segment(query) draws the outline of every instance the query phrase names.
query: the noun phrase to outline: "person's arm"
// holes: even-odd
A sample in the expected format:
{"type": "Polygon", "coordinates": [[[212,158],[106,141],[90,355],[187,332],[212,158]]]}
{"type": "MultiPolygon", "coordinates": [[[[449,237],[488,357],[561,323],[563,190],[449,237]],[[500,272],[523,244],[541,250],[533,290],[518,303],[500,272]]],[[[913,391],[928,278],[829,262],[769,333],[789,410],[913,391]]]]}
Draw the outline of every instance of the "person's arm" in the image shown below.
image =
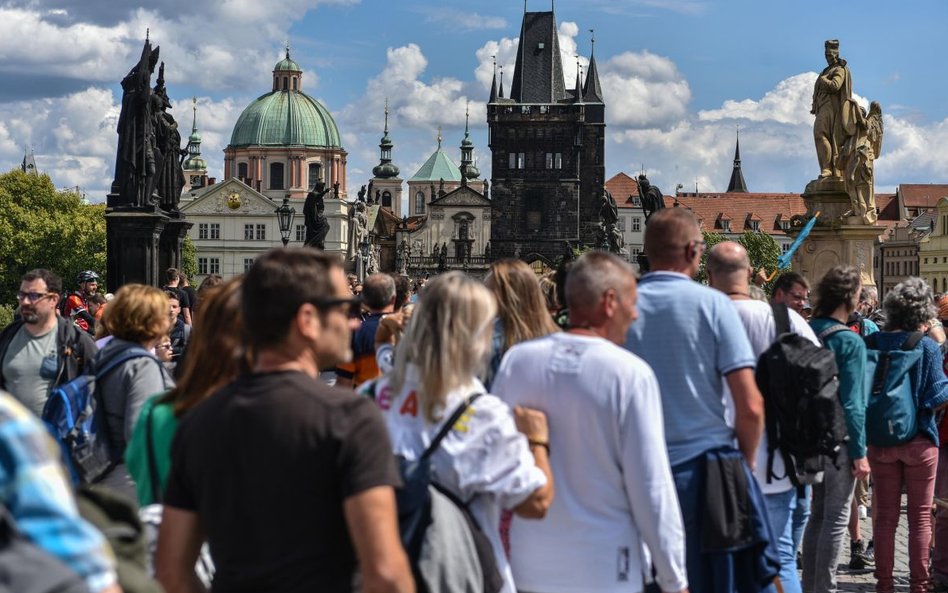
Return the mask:
{"type": "Polygon", "coordinates": [[[544,518],[553,501],[554,493],[553,477],[549,462],[549,440],[547,420],[545,414],[537,410],[517,406],[513,408],[515,422],[518,430],[526,436],[529,448],[534,457],[535,464],[542,471],[546,478],[546,483],[533,491],[527,499],[523,501],[512,510],[520,517],[531,519],[540,519],[544,518]]]}
{"type": "Polygon", "coordinates": [[[199,518],[196,513],[164,505],[159,533],[156,557],[156,578],[166,591],[180,593],[206,593],[206,589],[197,577],[194,569],[204,537],[199,518]]]}
{"type": "Polygon", "coordinates": [[[658,584],[665,591],[687,591],[684,530],[675,486],[665,444],[664,423],[659,386],[653,373],[648,369],[617,388],[627,390],[628,404],[625,410],[619,410],[615,421],[619,424],[619,447],[623,481],[633,520],[651,553],[658,584]]]}
{"type": "Polygon", "coordinates": [[[832,68],[824,75],[818,76],[818,84],[823,91],[831,93],[835,93],[839,91],[843,84],[845,77],[844,73],[845,71],[843,67],[837,64],[836,66],[832,68]]]}
{"type": "Polygon", "coordinates": [[[839,383],[839,396],[849,437],[848,452],[854,463],[863,459],[862,465],[868,465],[865,461],[866,453],[865,412],[867,405],[865,387],[866,349],[862,339],[854,334],[839,332],[827,338],[826,347],[833,351],[837,362],[839,383]]]}
{"type": "Polygon", "coordinates": [[[162,367],[153,361],[146,358],[132,359],[128,364],[135,365],[134,370],[123,383],[126,394],[124,424],[123,431],[126,442],[130,441],[139,416],[144,406],[151,397],[173,387],[173,382],[166,377],[162,367]]]}
{"type": "Polygon", "coordinates": [[[348,497],[344,500],[343,508],[346,521],[362,574],[363,593],[410,593],[416,591],[408,561],[399,537],[394,492],[390,486],[377,486],[348,497]]]}
{"type": "Polygon", "coordinates": [[[740,449],[751,469],[756,465],[756,452],[764,426],[764,407],[763,398],[757,386],[752,368],[744,368],[733,371],[725,376],[732,395],[735,407],[735,431],[740,449]]]}
{"type": "Polygon", "coordinates": [[[191,311],[190,307],[182,307],[182,315],[184,323],[188,325],[192,325],[192,320],[191,311]]]}

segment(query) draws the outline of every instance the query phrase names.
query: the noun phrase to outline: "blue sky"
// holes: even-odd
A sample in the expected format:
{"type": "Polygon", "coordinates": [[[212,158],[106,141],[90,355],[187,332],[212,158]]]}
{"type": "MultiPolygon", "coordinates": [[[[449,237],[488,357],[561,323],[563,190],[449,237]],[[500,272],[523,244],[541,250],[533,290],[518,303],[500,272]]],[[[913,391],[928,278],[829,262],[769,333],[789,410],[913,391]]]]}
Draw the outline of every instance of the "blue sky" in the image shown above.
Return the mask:
{"type": "MultiPolygon", "coordinates": [[[[444,128],[445,145],[455,157],[463,128],[465,106],[470,102],[472,131],[482,173],[489,173],[483,108],[490,80],[491,55],[497,55],[509,81],[523,9],[522,1],[480,1],[287,0],[265,3],[254,0],[154,0],[146,6],[112,0],[25,0],[0,4],[0,163],[4,170],[17,166],[27,148],[35,146],[38,164],[60,186],[80,186],[94,202],[103,199],[112,175],[121,79],[136,59],[146,26],[162,49],[174,111],[183,128],[190,126],[190,97],[199,97],[198,118],[212,175],[221,177],[222,153],[239,113],[253,98],[269,90],[270,72],[288,38],[293,56],[304,69],[304,90],[323,102],[335,116],[349,155],[349,180],[353,190],[366,181],[377,161],[383,101],[390,98],[395,160],[407,180],[434,149],[438,125],[444,128]]],[[[735,129],[740,126],[744,172],[750,191],[799,192],[817,172],[808,111],[814,76],[823,66],[823,40],[837,37],[852,70],[855,94],[866,100],[880,100],[886,117],[886,134],[876,172],[878,191],[892,191],[897,184],[948,181],[948,82],[942,41],[948,4],[933,1],[848,3],[669,0],[561,0],[555,3],[568,85],[575,79],[575,52],[588,59],[591,28],[595,29],[597,57],[607,102],[607,175],[646,168],[651,179],[668,194],[680,183],[688,190],[722,191],[729,180],[735,129]]],[[[550,1],[528,0],[529,10],[549,10],[550,1]]]]}

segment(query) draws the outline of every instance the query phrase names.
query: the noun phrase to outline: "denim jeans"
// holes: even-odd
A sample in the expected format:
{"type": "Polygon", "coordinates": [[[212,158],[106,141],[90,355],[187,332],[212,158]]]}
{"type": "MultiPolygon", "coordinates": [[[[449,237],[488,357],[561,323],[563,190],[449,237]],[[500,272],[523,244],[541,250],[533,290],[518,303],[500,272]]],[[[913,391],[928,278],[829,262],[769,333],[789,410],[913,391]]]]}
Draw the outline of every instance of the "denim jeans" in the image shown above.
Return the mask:
{"type": "Polygon", "coordinates": [[[825,465],[823,482],[812,485],[813,495],[811,513],[805,532],[803,542],[803,571],[802,586],[804,593],[837,593],[837,582],[836,578],[839,554],[847,533],[850,508],[854,487],[854,478],[848,453],[844,449],[837,460],[838,468],[831,463],[825,465]]]}
{"type": "Polygon", "coordinates": [[[802,496],[797,496],[795,508],[792,515],[792,533],[793,547],[794,555],[799,550],[802,542],[804,531],[808,522],[811,510],[812,489],[810,485],[803,486],[802,496]]]}
{"type": "Polygon", "coordinates": [[[780,568],[779,577],[784,593],[802,593],[801,585],[797,574],[795,554],[792,535],[793,512],[797,503],[797,496],[796,487],[781,493],[768,494],[764,496],[766,502],[768,515],[777,543],[780,561],[780,568]]]}
{"type": "Polygon", "coordinates": [[[878,593],[890,593],[894,590],[893,573],[895,550],[895,533],[899,521],[902,487],[905,486],[907,498],[907,516],[909,531],[908,544],[911,593],[922,593],[927,591],[929,580],[928,560],[931,537],[931,512],[938,459],[938,449],[932,441],[921,435],[906,443],[890,447],[869,447],[868,457],[874,479],[875,504],[873,509],[874,523],[875,573],[878,593]]]}

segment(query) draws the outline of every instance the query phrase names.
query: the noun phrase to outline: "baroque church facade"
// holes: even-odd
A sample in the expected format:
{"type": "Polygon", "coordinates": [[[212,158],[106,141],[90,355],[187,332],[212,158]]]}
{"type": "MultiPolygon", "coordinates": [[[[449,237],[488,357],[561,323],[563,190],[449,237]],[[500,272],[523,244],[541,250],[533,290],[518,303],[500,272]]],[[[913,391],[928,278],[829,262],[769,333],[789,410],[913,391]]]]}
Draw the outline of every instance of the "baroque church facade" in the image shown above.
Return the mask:
{"type": "Polygon", "coordinates": [[[605,106],[593,50],[584,81],[579,72],[572,90],[565,84],[554,12],[524,12],[514,74],[509,94],[505,97],[502,73],[499,85],[495,74],[487,107],[492,173],[490,198],[492,203],[491,252],[494,257],[517,257],[530,263],[538,260],[551,267],[564,252],[566,243],[592,245],[596,241],[605,177],[605,106]]]}

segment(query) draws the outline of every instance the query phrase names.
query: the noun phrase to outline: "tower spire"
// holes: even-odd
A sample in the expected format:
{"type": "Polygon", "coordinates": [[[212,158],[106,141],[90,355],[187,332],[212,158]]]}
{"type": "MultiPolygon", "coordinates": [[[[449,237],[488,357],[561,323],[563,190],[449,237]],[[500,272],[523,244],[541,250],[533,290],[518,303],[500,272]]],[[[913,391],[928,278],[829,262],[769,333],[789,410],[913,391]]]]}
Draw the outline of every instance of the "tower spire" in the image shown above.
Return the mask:
{"type": "Polygon", "coordinates": [[[193,122],[192,123],[192,134],[197,132],[196,117],[196,97],[192,97],[193,122]]]}
{"type": "Polygon", "coordinates": [[[389,113],[388,104],[388,99],[386,96],[385,100],[384,115],[384,136],[388,137],[388,117],[389,113]]]}
{"type": "Polygon", "coordinates": [[[602,91],[597,68],[594,52],[595,40],[594,29],[589,29],[591,36],[591,52],[589,65],[587,71],[585,85],[583,89],[583,99],[585,102],[598,103],[603,103],[602,91]]]}
{"type": "Polygon", "coordinates": [[[489,103],[495,103],[498,97],[497,94],[497,70],[496,55],[492,55],[493,65],[493,75],[491,89],[490,94],[489,103]]]}
{"type": "Polygon", "coordinates": [[[582,86],[581,69],[581,65],[579,59],[579,54],[574,55],[576,62],[576,78],[574,95],[574,101],[578,103],[582,101],[583,90],[582,86]]]}
{"type": "Polygon", "coordinates": [[[440,125],[439,124],[438,131],[437,140],[438,146],[438,150],[440,150],[442,146],[442,129],[440,125]]]}
{"type": "Polygon", "coordinates": [[[500,69],[500,81],[499,94],[499,98],[504,98],[503,76],[503,67],[501,64],[500,69]]]}
{"type": "Polygon", "coordinates": [[[473,152],[473,143],[469,137],[469,101],[465,111],[465,132],[460,146],[461,156],[460,170],[462,179],[462,184],[466,185],[468,180],[476,179],[479,175],[479,172],[474,161],[473,152]]]}
{"type": "Polygon", "coordinates": [[[732,173],[728,187],[726,192],[743,193],[747,193],[748,191],[742,172],[741,163],[739,144],[739,127],[736,133],[736,138],[735,153],[732,173]]]}
{"type": "Polygon", "coordinates": [[[388,104],[388,99],[386,96],[384,111],[384,132],[379,144],[380,152],[380,163],[372,169],[373,173],[376,179],[388,179],[397,177],[399,173],[399,168],[392,163],[392,149],[394,145],[389,136],[388,117],[389,113],[388,104]]]}

